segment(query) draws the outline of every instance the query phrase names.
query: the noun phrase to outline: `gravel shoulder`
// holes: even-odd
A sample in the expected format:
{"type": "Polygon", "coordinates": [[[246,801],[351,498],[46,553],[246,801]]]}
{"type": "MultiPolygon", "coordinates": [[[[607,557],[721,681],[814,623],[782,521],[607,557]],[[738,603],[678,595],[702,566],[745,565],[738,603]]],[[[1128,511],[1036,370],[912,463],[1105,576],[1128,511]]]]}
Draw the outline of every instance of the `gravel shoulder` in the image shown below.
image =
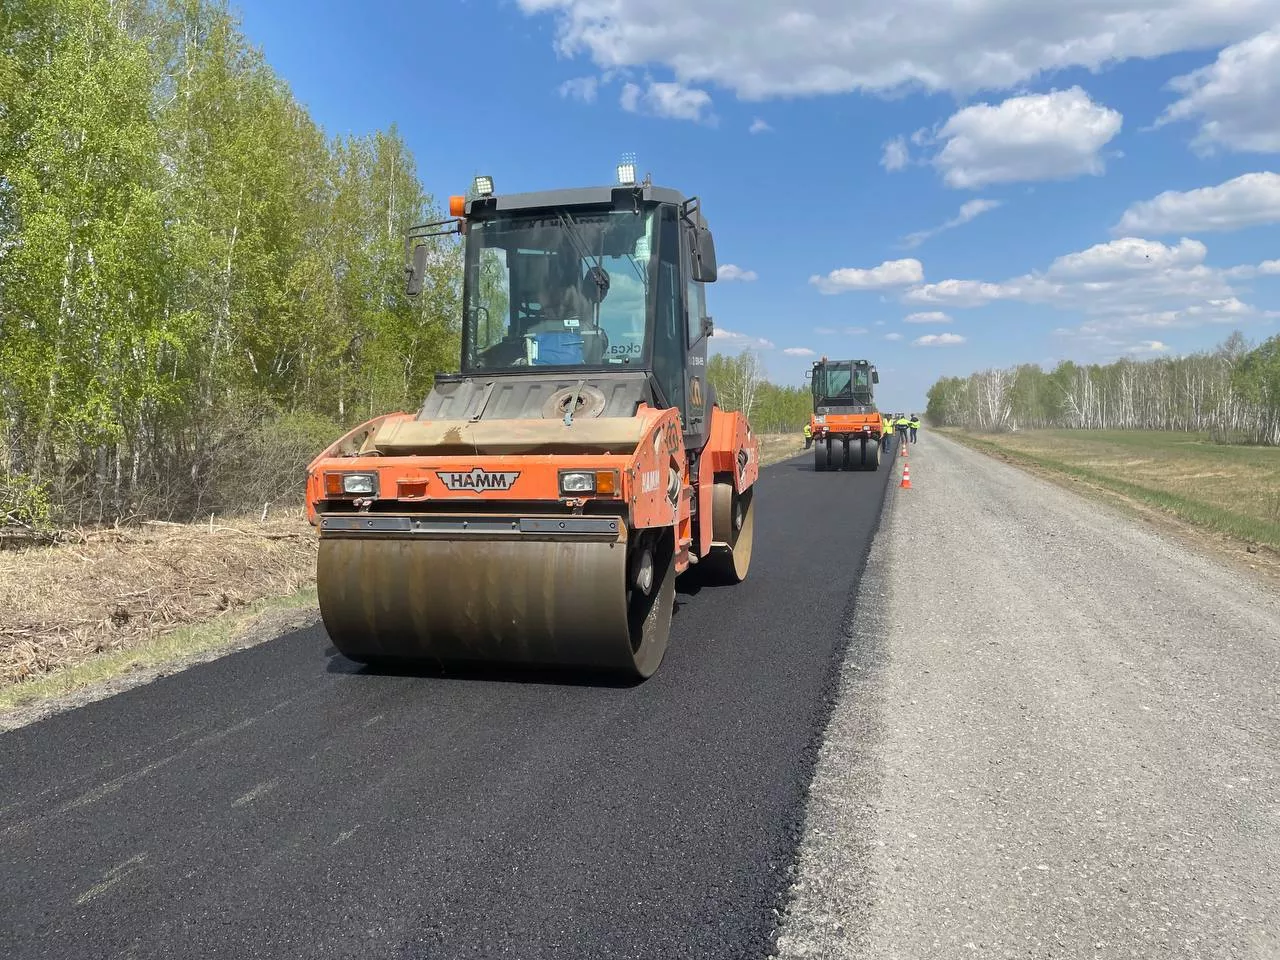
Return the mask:
{"type": "Polygon", "coordinates": [[[1110,509],[924,431],[910,453],[912,490],[893,489],[861,584],[840,691],[816,769],[792,896],[776,945],[780,957],[1192,957],[1275,958],[1280,946],[1280,596],[1110,509]]]}

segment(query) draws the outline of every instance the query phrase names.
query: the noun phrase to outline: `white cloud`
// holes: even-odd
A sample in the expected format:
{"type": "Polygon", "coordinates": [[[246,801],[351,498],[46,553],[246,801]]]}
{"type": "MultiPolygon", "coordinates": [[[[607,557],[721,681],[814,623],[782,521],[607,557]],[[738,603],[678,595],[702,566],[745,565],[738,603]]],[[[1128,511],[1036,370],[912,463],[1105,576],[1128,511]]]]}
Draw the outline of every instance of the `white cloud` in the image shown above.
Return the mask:
{"type": "MultiPolygon", "coordinates": [[[[724,328],[716,327],[712,335],[715,341],[722,341],[726,347],[730,347],[754,349],[775,349],[775,344],[770,340],[741,333],[724,328]]],[[[711,346],[719,346],[714,342],[711,346]]]]}
{"type": "MultiPolygon", "coordinates": [[[[1200,154],[1209,154],[1219,147],[1242,152],[1280,152],[1280,33],[1280,26],[1222,50],[1214,63],[1169,81],[1169,88],[1184,96],[1167,108],[1156,123],[1157,127],[1173,122],[1191,120],[1199,122],[1199,130],[1191,145],[1200,154]]],[[[1277,15],[1272,4],[1272,19],[1277,15]]]]}
{"type": "Polygon", "coordinates": [[[754,134],[765,132],[769,132],[773,129],[767,122],[760,118],[755,118],[749,128],[749,133],[754,134]]]}
{"type": "Polygon", "coordinates": [[[923,280],[923,267],[919,260],[910,258],[884,262],[875,268],[841,268],[830,271],[825,277],[815,275],[810,277],[810,283],[818,287],[825,294],[833,294],[862,289],[877,289],[919,283],[923,280]]]}
{"type": "Polygon", "coordinates": [[[720,281],[741,281],[748,282],[757,280],[758,276],[756,272],[751,270],[745,270],[734,264],[729,263],[717,266],[717,279],[720,281]]]}
{"type": "Polygon", "coordinates": [[[1268,171],[1241,175],[1216,186],[1204,187],[1184,192],[1171,190],[1163,192],[1152,199],[1132,204],[1112,230],[1113,234],[1149,233],[1154,234],[1189,233],[1201,231],[1228,231],[1253,226],[1280,222],[1280,175],[1268,171]]]}
{"type": "Polygon", "coordinates": [[[559,92],[562,97],[576,99],[586,103],[591,103],[596,100],[598,89],[598,79],[593,76],[586,76],[568,80],[562,83],[559,88],[559,92]]]}
{"type": "Polygon", "coordinates": [[[773,0],[636,0],[516,0],[524,13],[555,16],[557,52],[566,57],[585,55],[602,69],[666,67],[684,84],[718,84],[746,100],[866,91],[887,92],[914,88],[968,94],[980,90],[1009,90],[1035,80],[1046,71],[1075,67],[1096,70],[1130,58],[1152,58],[1177,51],[1210,49],[1239,41],[1273,25],[1277,10],[1269,0],[1208,3],[1203,0],[1123,0],[1068,4],[1031,3],[1026,0],[974,0],[961,4],[940,4],[933,0],[900,0],[890,8],[878,0],[797,0],[783,7],[773,0]]]}
{"type": "Polygon", "coordinates": [[[1141,326],[1200,326],[1205,324],[1235,322],[1262,314],[1240,301],[1231,283],[1234,278],[1260,275],[1267,264],[1220,269],[1206,265],[1207,247],[1198,241],[1183,237],[1175,246],[1129,236],[1058,257],[1045,269],[998,282],[952,279],[930,284],[920,284],[904,292],[902,301],[915,304],[948,304],[955,307],[976,306],[996,300],[1040,304],[1095,316],[1091,333],[1103,328],[1117,330],[1141,326]]]}
{"type": "Polygon", "coordinates": [[[883,339],[890,341],[899,341],[903,339],[903,335],[899,333],[890,333],[885,335],[883,339]]]}
{"type": "Polygon", "coordinates": [[[814,329],[815,333],[821,336],[834,336],[842,334],[848,336],[864,335],[868,332],[867,328],[855,326],[847,326],[839,330],[829,327],[818,327],[814,329]]]}
{"type": "Polygon", "coordinates": [[[1002,205],[1001,201],[985,199],[975,199],[966,202],[962,205],[957,215],[937,227],[912,233],[905,238],[904,243],[909,248],[914,248],[925,240],[942,232],[970,222],[981,214],[997,208],[1002,205]]]}
{"type": "Polygon", "coordinates": [[[966,342],[966,338],[955,334],[945,333],[937,335],[928,335],[922,336],[913,341],[913,344],[919,346],[936,346],[957,345],[966,342]]]}
{"type": "Polygon", "coordinates": [[[657,82],[650,80],[644,88],[635,83],[627,82],[622,89],[619,103],[625,111],[636,113],[646,113],[653,116],[699,122],[705,120],[704,113],[710,108],[712,101],[710,95],[703,90],[687,87],[677,82],[657,82]]]}
{"type": "Polygon", "coordinates": [[[1146,340],[1126,348],[1125,352],[1131,354],[1155,354],[1169,351],[1170,347],[1162,342],[1154,340],[1146,340]]]}
{"type": "Polygon", "coordinates": [[[1064,91],[1013,97],[996,106],[984,103],[963,108],[946,121],[937,135],[947,143],[931,162],[942,171],[946,184],[959,188],[974,188],[993,183],[1069,179],[1084,175],[1101,175],[1105,165],[1098,152],[1121,131],[1122,117],[1119,111],[1094,103],[1086,92],[1077,86],[1064,91]]]}
{"type": "Polygon", "coordinates": [[[921,324],[930,323],[952,323],[952,318],[947,314],[940,311],[928,311],[926,312],[916,312],[910,314],[903,319],[905,323],[921,324]]]}
{"type": "Polygon", "coordinates": [[[800,347],[791,347],[789,348],[784,348],[782,352],[787,355],[792,356],[807,357],[817,355],[812,349],[800,347]]]}
{"type": "Polygon", "coordinates": [[[882,157],[880,163],[888,172],[896,171],[905,167],[909,160],[909,155],[905,140],[901,135],[884,144],[882,157]]]}

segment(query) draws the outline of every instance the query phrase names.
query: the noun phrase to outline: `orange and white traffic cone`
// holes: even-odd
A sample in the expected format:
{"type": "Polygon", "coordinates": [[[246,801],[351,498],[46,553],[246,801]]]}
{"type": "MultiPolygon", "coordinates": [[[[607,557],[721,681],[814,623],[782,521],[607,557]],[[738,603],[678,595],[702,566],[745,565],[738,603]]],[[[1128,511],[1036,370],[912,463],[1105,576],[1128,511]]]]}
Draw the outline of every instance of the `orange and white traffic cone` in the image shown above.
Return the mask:
{"type": "Polygon", "coordinates": [[[900,485],[901,488],[911,488],[911,483],[909,475],[909,462],[904,464],[901,482],[900,485]]]}

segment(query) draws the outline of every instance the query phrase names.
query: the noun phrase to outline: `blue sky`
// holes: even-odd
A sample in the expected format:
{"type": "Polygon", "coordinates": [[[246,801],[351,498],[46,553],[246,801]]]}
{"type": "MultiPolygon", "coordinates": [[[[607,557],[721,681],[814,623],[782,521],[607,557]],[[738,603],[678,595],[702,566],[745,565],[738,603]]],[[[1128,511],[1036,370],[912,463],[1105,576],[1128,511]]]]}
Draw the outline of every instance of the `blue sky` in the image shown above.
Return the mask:
{"type": "Polygon", "coordinates": [[[492,174],[499,192],[611,182],[619,155],[631,151],[656,181],[699,196],[716,238],[722,278],[707,291],[719,350],[757,349],[772,380],[799,384],[812,356],[866,357],[883,372],[878,398],[887,407],[920,410],[936,377],[1021,362],[1096,361],[1187,353],[1212,347],[1237,328],[1256,342],[1280,331],[1280,0],[1082,0],[1069,4],[1022,0],[900,0],[892,5],[849,0],[419,0],[374,0],[358,6],[328,0],[242,0],[234,5],[250,38],[329,134],[369,132],[396,123],[418,160],[420,178],[442,205],[477,173],[492,174]]]}

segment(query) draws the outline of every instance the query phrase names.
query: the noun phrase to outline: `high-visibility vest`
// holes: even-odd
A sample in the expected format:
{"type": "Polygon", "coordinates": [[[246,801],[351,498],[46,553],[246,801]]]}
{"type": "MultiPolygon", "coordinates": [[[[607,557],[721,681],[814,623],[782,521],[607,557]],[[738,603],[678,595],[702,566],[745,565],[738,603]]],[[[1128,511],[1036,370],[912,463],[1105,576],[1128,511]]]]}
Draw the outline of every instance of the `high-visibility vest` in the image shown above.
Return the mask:
{"type": "Polygon", "coordinates": [[[810,424],[806,423],[803,428],[803,433],[806,439],[811,436],[811,429],[810,424]]]}
{"type": "Polygon", "coordinates": [[[919,428],[919,420],[913,417],[910,423],[911,427],[915,428],[919,428]]]}

